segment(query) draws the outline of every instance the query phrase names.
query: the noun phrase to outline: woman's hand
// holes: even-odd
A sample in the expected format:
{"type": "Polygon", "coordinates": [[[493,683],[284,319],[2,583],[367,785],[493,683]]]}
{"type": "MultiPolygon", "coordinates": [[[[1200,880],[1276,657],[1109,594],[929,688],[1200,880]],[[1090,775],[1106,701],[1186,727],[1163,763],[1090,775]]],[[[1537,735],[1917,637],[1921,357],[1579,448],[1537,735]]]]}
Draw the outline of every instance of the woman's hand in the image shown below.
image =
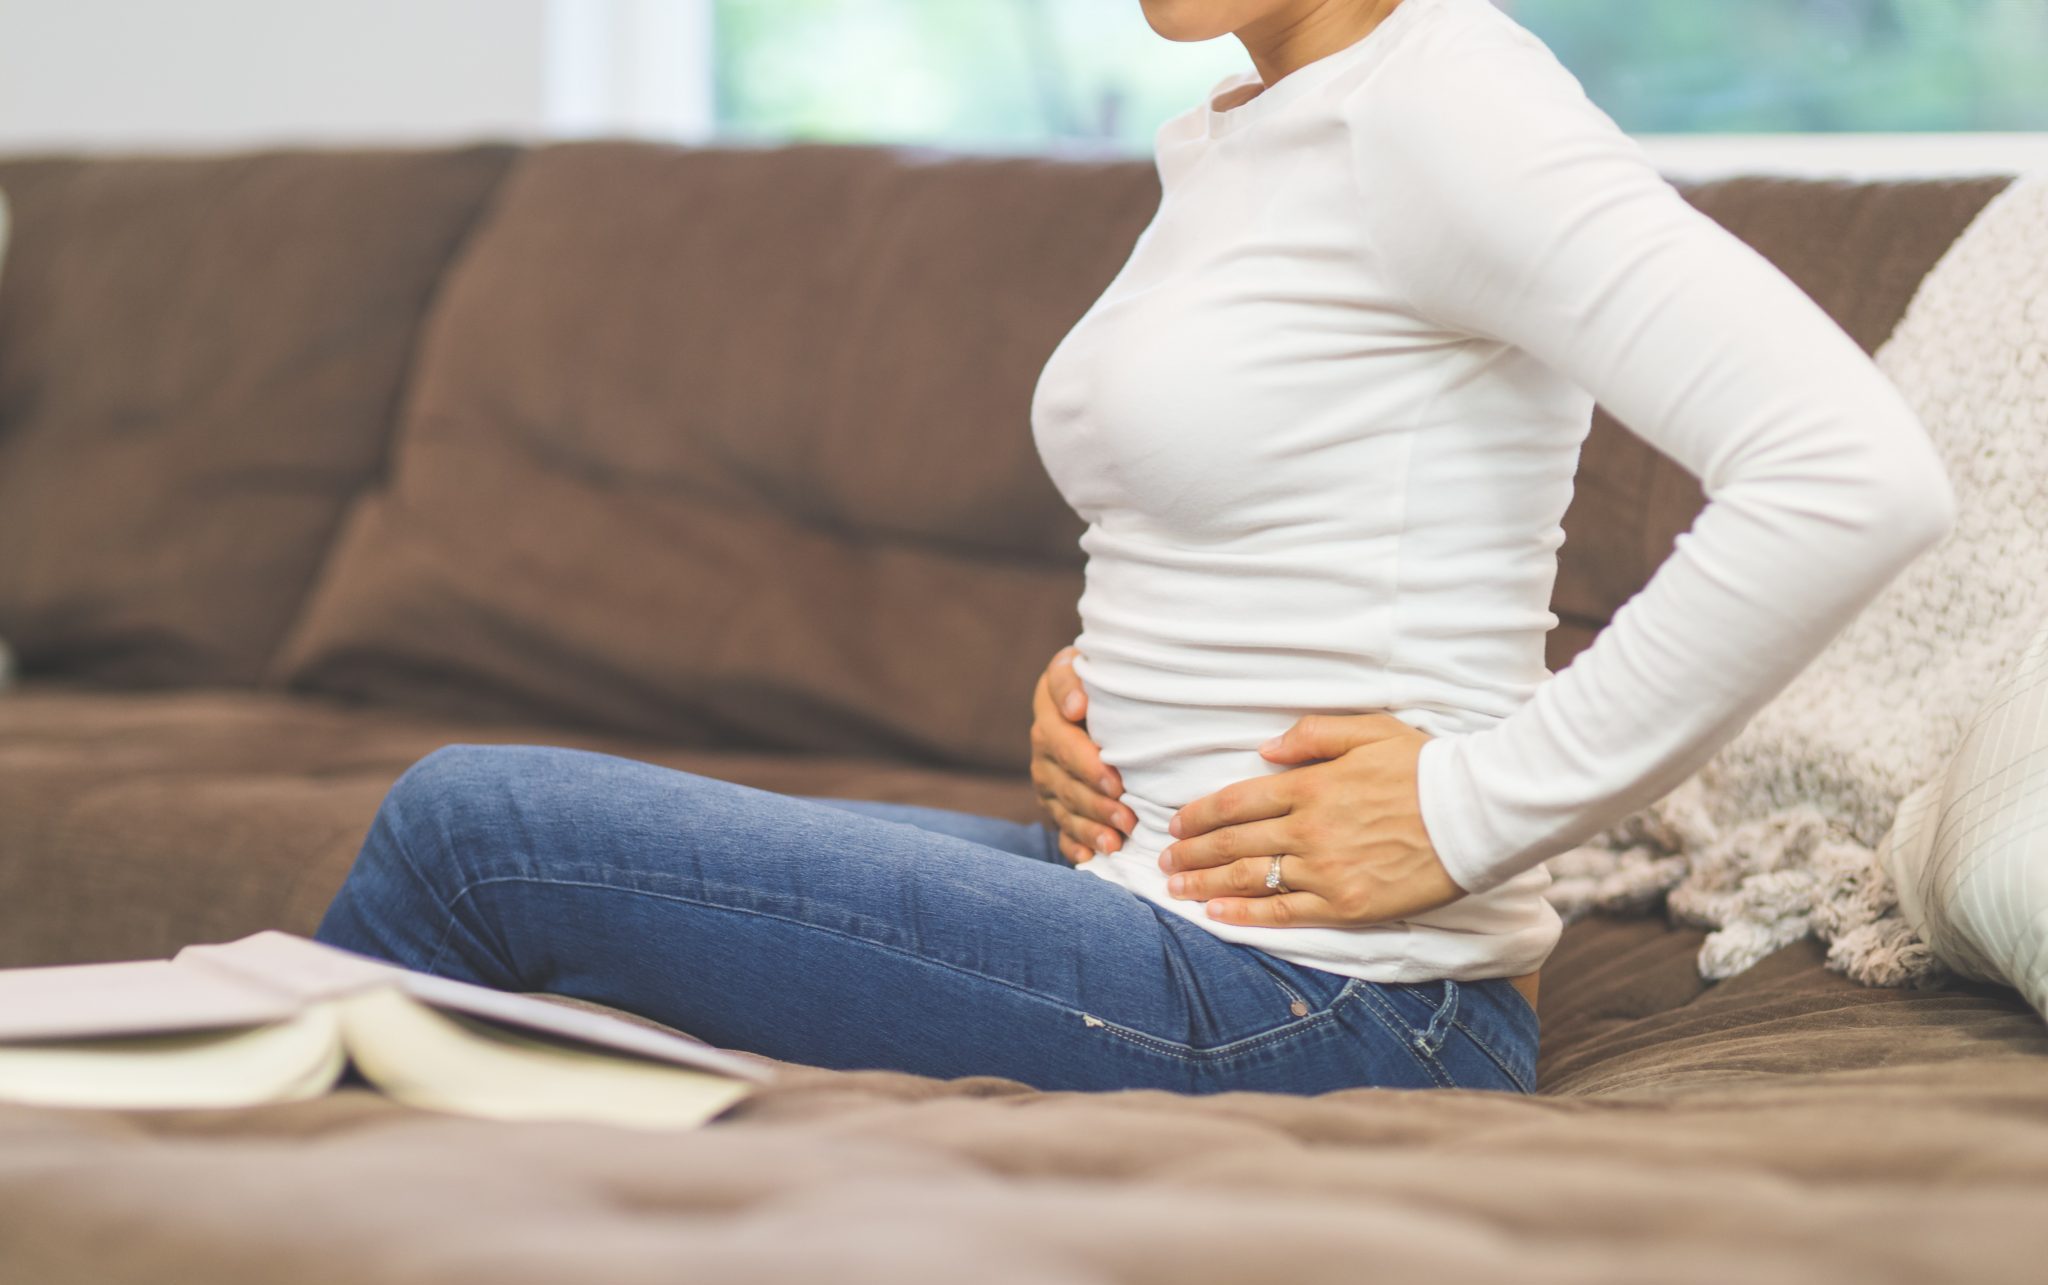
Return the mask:
{"type": "Polygon", "coordinates": [[[1071,663],[1079,648],[1070,645],[1057,652],[1035,687],[1030,735],[1032,780],[1058,834],[1060,850],[1072,864],[1082,864],[1102,852],[1115,851],[1136,824],[1135,813],[1118,801],[1123,791],[1120,775],[1104,763],[1098,747],[1079,725],[1086,713],[1086,695],[1071,663]]]}
{"type": "Polygon", "coordinates": [[[1308,715],[1260,748],[1265,759],[1282,763],[1327,761],[1229,784],[1182,807],[1168,826],[1176,838],[1160,853],[1160,869],[1170,872],[1169,890],[1175,897],[1206,901],[1209,917],[1246,926],[1355,926],[1398,919],[1445,905],[1467,894],[1451,879],[1438,858],[1420,817],[1415,764],[1428,735],[1385,713],[1359,715],[1308,715]],[[1265,888],[1273,854],[1284,854],[1281,871],[1285,894],[1265,888]]]}

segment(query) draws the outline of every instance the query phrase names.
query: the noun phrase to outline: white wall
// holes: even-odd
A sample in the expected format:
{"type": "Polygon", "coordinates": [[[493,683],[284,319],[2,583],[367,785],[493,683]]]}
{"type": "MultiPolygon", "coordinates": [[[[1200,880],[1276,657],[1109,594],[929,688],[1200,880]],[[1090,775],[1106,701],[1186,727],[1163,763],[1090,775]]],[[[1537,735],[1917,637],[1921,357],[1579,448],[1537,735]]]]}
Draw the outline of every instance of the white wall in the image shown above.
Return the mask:
{"type": "Polygon", "coordinates": [[[235,147],[285,143],[432,142],[483,136],[520,138],[607,133],[687,138],[709,126],[708,5],[702,0],[0,0],[0,151],[235,147]]]}

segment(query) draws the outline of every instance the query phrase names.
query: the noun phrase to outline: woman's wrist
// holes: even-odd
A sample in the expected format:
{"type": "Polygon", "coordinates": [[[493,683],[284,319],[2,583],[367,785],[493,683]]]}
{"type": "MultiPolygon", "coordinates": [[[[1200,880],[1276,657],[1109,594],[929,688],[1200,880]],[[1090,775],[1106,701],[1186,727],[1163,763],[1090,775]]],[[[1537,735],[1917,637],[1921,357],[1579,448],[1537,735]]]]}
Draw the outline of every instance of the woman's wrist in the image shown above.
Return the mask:
{"type": "Polygon", "coordinates": [[[1465,758],[1466,736],[1457,734],[1431,736],[1421,747],[1416,764],[1417,807],[1434,851],[1452,881],[1469,895],[1489,890],[1517,872],[1489,866],[1484,857],[1488,850],[1482,822],[1482,812],[1465,758]]]}

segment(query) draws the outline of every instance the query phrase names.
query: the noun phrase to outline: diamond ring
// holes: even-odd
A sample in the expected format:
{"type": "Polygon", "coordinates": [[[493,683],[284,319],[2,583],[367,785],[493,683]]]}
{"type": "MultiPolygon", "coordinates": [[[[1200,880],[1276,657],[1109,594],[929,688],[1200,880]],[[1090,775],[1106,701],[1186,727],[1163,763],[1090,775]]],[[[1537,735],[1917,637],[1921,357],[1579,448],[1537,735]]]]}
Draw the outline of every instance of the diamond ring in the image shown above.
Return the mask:
{"type": "Polygon", "coordinates": [[[1271,857],[1268,871],[1265,877],[1265,885],[1267,889],[1282,893],[1291,891],[1283,882],[1281,876],[1281,865],[1282,855],[1276,854],[1271,857]]]}

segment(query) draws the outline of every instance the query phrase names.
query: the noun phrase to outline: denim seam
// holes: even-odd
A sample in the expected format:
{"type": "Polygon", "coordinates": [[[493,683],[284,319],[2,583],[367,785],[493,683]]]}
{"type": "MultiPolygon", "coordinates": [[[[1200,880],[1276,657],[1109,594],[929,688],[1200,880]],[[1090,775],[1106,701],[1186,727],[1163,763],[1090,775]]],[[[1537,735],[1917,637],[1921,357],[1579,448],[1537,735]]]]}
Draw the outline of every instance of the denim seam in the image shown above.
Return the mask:
{"type": "Polygon", "coordinates": [[[447,922],[424,971],[432,975],[446,950],[458,921],[456,906],[468,892],[467,886],[451,901],[442,902],[434,885],[413,857],[406,841],[407,828],[398,817],[400,812],[394,786],[380,806],[380,812],[388,811],[394,818],[389,824],[393,848],[418,885],[427,891],[447,917],[447,922]]]}
{"type": "Polygon", "coordinates": [[[1474,1029],[1460,1020],[1454,1020],[1453,1025],[1464,1033],[1494,1062],[1523,1093],[1533,1093],[1533,1089],[1513,1067],[1509,1061],[1496,1052],[1492,1045],[1474,1029]]]}
{"type": "MultiPolygon", "coordinates": [[[[412,855],[405,838],[408,828],[401,820],[392,820],[388,827],[392,836],[392,845],[414,880],[432,895],[443,911],[452,913],[452,906],[440,900],[433,885],[412,855]]],[[[395,818],[401,810],[394,798],[388,795],[380,807],[380,811],[388,811],[395,818]]]]}
{"type": "Polygon", "coordinates": [[[1514,1000],[1527,1012],[1532,1022],[1540,1022],[1535,1006],[1531,1004],[1518,987],[1510,985],[1509,989],[1514,996],[1514,1000]]]}
{"type": "Polygon", "coordinates": [[[1297,1004],[1307,1005],[1307,998],[1283,980],[1269,972],[1268,975],[1287,999],[1290,1005],[1297,1004]]]}
{"type": "Polygon", "coordinates": [[[1455,980],[1446,978],[1442,982],[1443,997],[1434,1011],[1429,1024],[1424,1033],[1429,1042],[1432,1054],[1438,1052],[1450,1034],[1449,1027],[1456,1021],[1462,999],[1462,989],[1455,980]]]}
{"type": "MultiPolygon", "coordinates": [[[[1377,1009],[1387,1003],[1367,982],[1352,978],[1324,1009],[1255,1036],[1205,1049],[1150,1034],[1092,1015],[1066,1001],[1036,992],[1007,980],[866,937],[789,916],[669,893],[584,880],[547,879],[528,875],[506,875],[467,882],[453,899],[442,906],[449,919],[423,972],[434,974],[459,922],[457,907],[477,889],[497,884],[522,883],[591,888],[602,891],[649,897],[774,920],[855,942],[1008,989],[1020,995],[1102,1023],[1102,1029],[1156,1053],[1192,1063],[1206,1063],[1253,1050],[1308,1031],[1330,1021],[1346,998],[1361,994],[1372,1002],[1374,1015],[1444,1087],[1457,1087],[1433,1053],[1426,1055],[1412,1042],[1415,1032],[1402,1021],[1389,1022],[1377,1009]]],[[[1454,1020],[1525,1093],[1530,1091],[1517,1074],[1468,1025],[1454,1020]]],[[[401,855],[412,865],[400,844],[401,855]]]]}
{"type": "MultiPolygon", "coordinates": [[[[1281,977],[1277,971],[1255,955],[1252,960],[1274,983],[1287,999],[1290,1005],[1297,1003],[1306,1006],[1308,1002],[1306,996],[1281,977]]],[[[1333,1006],[1337,998],[1333,996],[1330,1002],[1333,1006]]]]}
{"type": "Polygon", "coordinates": [[[1454,979],[1444,979],[1435,983],[1399,982],[1382,984],[1389,988],[1396,988],[1413,995],[1432,1010],[1428,1023],[1417,1031],[1425,1050],[1433,1054],[1440,1050],[1449,1033],[1448,1029],[1455,1021],[1462,998],[1462,989],[1454,979]],[[1432,983],[1440,988],[1441,998],[1431,999],[1424,988],[1432,983]]]}
{"type": "MultiPolygon", "coordinates": [[[[1425,1040],[1430,1032],[1435,1032],[1447,1013],[1452,1014],[1449,1025],[1467,1036],[1502,1072],[1523,1094],[1534,1092],[1507,1060],[1498,1053],[1492,1045],[1458,1015],[1461,1009],[1464,988],[1454,981],[1445,979],[1445,998],[1433,1015],[1428,1031],[1424,1033],[1425,1040]]],[[[1441,1046],[1442,1037],[1439,1037],[1431,1051],[1432,1057],[1441,1046]]],[[[1401,983],[1413,989],[1414,983],[1401,983]]]]}
{"type": "Polygon", "coordinates": [[[1427,1052],[1419,1041],[1422,1037],[1374,986],[1368,986],[1360,991],[1368,1000],[1371,1012],[1396,1038],[1438,1083],[1439,1087],[1452,1088],[1459,1087],[1433,1052],[1427,1052]]]}
{"type": "Polygon", "coordinates": [[[1157,1053],[1191,1063],[1204,1064],[1225,1059],[1305,1033],[1334,1019],[1339,1005],[1352,994],[1359,983],[1354,979],[1334,997],[1326,1008],[1264,1032],[1225,1044],[1203,1047],[1148,1034],[1092,1015],[1084,1015],[1102,1024],[1102,1029],[1157,1053]]]}
{"type": "MultiPolygon", "coordinates": [[[[447,922],[433,952],[423,970],[429,974],[435,974],[439,963],[451,940],[459,919],[454,902],[443,907],[447,917],[447,922]]],[[[457,904],[468,895],[469,886],[465,886],[455,899],[457,904]]]]}

